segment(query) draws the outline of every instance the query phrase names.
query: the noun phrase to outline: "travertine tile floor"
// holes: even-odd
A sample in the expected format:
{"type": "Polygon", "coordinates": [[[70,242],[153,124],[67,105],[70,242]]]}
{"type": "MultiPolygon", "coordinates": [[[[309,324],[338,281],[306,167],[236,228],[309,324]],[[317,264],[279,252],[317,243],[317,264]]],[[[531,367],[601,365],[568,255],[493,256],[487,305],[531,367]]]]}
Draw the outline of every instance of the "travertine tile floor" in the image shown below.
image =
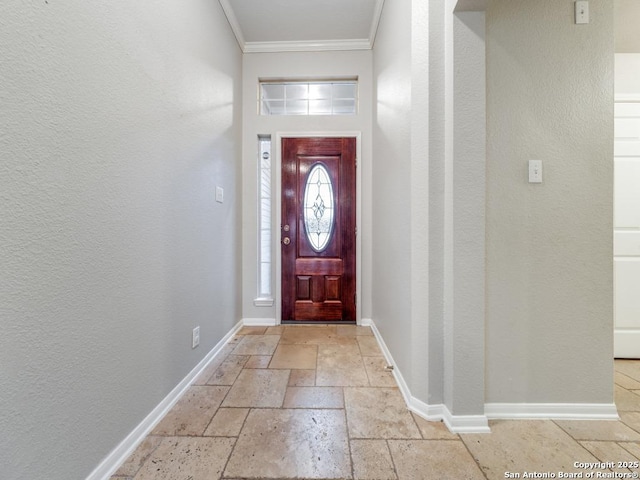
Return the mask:
{"type": "MultiPolygon", "coordinates": [[[[273,327],[244,327],[193,384],[188,391],[116,473],[112,480],[135,479],[173,480],[260,479],[481,479],[526,478],[524,472],[542,474],[583,474],[573,478],[587,478],[590,471],[573,466],[575,462],[640,462],[640,361],[616,360],[615,394],[621,421],[491,421],[492,434],[452,435],[442,423],[425,421],[409,412],[369,328],[338,325],[299,325],[273,327]]],[[[619,468],[595,470],[593,478],[610,478],[613,470],[619,473],[640,473],[640,468],[619,468]]]]}

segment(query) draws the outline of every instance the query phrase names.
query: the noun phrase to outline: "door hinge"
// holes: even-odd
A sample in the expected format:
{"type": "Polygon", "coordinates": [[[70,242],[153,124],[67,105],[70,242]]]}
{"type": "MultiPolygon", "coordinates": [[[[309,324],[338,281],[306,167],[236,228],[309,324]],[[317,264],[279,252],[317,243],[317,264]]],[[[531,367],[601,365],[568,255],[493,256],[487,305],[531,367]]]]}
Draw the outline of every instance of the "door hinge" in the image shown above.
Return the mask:
{"type": "Polygon", "coordinates": [[[356,225],[355,230],[355,235],[357,238],[358,233],[358,229],[356,225]]]}

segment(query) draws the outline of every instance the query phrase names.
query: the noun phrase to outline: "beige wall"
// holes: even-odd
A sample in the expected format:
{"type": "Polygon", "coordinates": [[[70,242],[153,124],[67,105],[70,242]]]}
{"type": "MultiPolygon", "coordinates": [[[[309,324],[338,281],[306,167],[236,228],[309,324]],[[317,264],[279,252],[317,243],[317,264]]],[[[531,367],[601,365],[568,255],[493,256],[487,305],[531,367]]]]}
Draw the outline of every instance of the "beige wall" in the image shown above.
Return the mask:
{"type": "Polygon", "coordinates": [[[615,24],[615,53],[640,53],[640,2],[636,0],[614,0],[615,24]]]}
{"type": "Polygon", "coordinates": [[[412,51],[411,38],[412,0],[404,0],[394,2],[386,2],[382,13],[373,53],[375,102],[374,106],[373,139],[373,199],[372,208],[375,213],[373,221],[373,318],[403,375],[411,378],[411,253],[412,249],[411,228],[411,122],[412,92],[411,57],[412,51]]]}
{"type": "Polygon", "coordinates": [[[218,2],[164,0],[152,1],[82,1],[25,3],[19,0],[4,0],[0,6],[0,283],[0,476],[4,479],[83,479],[118,445],[240,320],[239,199],[241,54],[218,2]],[[200,324],[200,347],[191,350],[192,328],[200,324]],[[224,187],[224,204],[214,202],[216,185],[224,187]]]}
{"type": "Polygon", "coordinates": [[[612,310],[613,86],[613,4],[607,0],[591,0],[589,25],[575,25],[569,4],[552,0],[490,0],[487,12],[487,112],[488,116],[487,219],[487,402],[519,403],[612,403],[612,310]],[[543,184],[527,184],[527,160],[543,160],[543,184]]]}

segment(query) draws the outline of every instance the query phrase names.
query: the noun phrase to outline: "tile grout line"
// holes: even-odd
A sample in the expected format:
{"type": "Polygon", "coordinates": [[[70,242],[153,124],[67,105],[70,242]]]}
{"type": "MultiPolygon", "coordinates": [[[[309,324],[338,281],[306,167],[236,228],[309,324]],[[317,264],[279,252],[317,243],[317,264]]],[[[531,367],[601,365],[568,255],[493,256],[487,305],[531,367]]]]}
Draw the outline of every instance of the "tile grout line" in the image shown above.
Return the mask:
{"type": "Polygon", "coordinates": [[[385,443],[385,445],[389,454],[389,457],[391,461],[394,475],[395,475],[396,479],[399,479],[399,475],[398,475],[396,463],[393,457],[389,443],[389,439],[383,439],[385,443]]]}
{"type": "Polygon", "coordinates": [[[466,443],[461,435],[458,435],[459,440],[455,441],[460,441],[466,450],[473,460],[477,467],[480,472],[486,480],[490,480],[489,479],[486,473],[482,467],[479,460],[473,454],[466,443]]]}

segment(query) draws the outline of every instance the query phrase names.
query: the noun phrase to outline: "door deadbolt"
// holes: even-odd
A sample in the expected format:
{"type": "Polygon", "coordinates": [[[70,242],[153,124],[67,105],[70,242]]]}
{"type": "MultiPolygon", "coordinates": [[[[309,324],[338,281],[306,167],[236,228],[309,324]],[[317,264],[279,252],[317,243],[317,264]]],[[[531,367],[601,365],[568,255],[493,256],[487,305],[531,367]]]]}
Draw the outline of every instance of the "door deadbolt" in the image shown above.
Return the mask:
{"type": "Polygon", "coordinates": [[[290,226],[287,224],[285,224],[283,228],[284,231],[286,232],[290,231],[290,226]]]}

